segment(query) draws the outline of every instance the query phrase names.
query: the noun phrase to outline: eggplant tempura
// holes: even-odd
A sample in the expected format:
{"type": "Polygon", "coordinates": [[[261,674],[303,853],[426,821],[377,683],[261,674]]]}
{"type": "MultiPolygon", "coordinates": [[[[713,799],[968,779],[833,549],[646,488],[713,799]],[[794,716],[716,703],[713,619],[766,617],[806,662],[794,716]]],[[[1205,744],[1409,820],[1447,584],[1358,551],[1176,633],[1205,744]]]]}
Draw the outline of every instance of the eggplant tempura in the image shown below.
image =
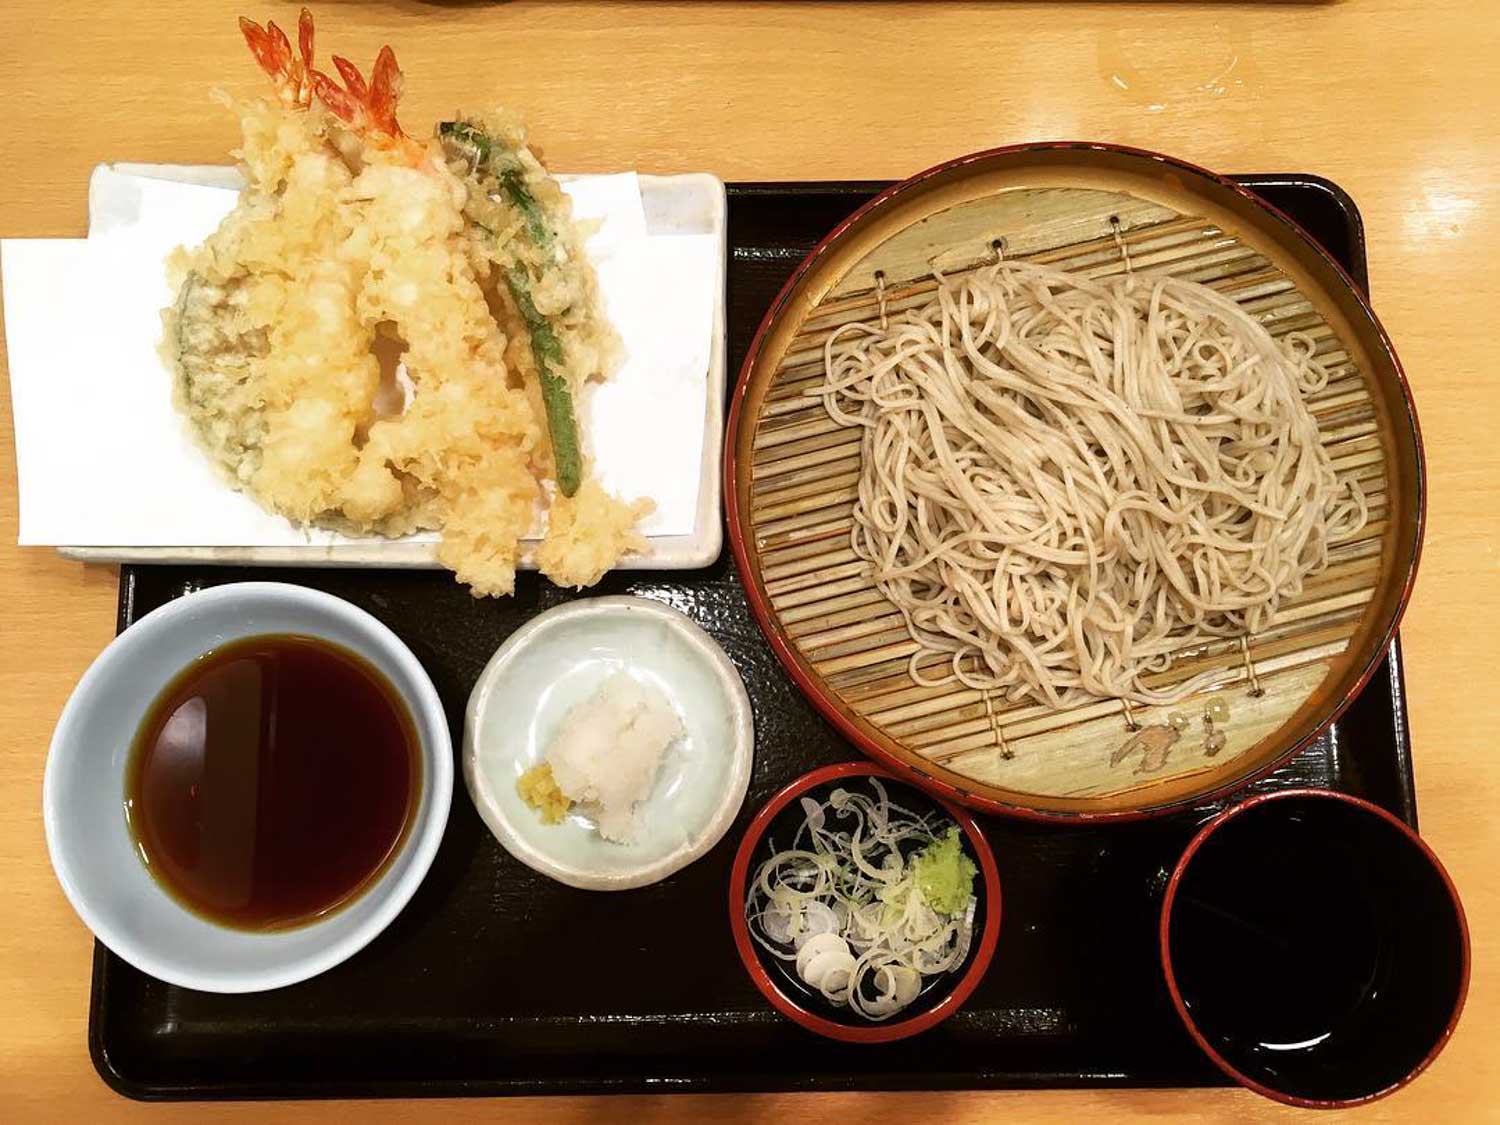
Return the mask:
{"type": "Polygon", "coordinates": [[[276,86],[277,97],[234,103],[244,133],[240,156],[248,182],[237,207],[201,247],[176,253],[171,264],[178,299],[165,313],[164,349],[174,370],[176,398],[203,449],[240,489],[296,523],[393,537],[424,529],[442,531],[439,559],[479,596],[511,593],[522,539],[550,491],[548,533],[534,554],[539,568],[558,585],[590,586],[627,551],[645,548],[636,524],[651,502],[623,503],[589,477],[572,404],[583,382],[606,374],[618,350],[565,195],[528,149],[521,128],[501,113],[445,121],[425,144],[403,133],[395,117],[402,76],[389,46],[381,50],[368,82],[348,60],[332,57],[342,83],[313,68],[313,25],[303,10],[297,56],[279,27],[240,20],[250,50],[276,86]]]}

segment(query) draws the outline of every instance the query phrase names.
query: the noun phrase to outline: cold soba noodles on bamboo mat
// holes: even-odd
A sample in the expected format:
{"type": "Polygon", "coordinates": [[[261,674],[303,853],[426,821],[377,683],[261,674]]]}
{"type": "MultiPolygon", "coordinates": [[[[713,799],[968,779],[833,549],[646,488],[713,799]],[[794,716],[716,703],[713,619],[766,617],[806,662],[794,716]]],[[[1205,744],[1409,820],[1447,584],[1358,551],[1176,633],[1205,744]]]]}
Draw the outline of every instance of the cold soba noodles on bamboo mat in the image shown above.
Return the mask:
{"type": "Polygon", "coordinates": [[[909,661],[912,679],[927,686],[951,681],[1061,708],[1093,696],[1169,704],[1222,675],[1214,670],[1165,687],[1146,679],[1169,669],[1175,654],[1206,638],[1254,634],[1327,563],[1329,545],[1365,526],[1368,508],[1357,482],[1339,482],[1304,398],[1328,383],[1310,337],[1294,331],[1280,345],[1233,301],[1198,283],[1143,272],[1095,280],[1022,262],[1002,260],[957,280],[941,278],[934,297],[919,309],[839,327],[824,345],[825,381],[813,390],[839,425],[864,427],[851,543],[920,646],[909,661]]]}

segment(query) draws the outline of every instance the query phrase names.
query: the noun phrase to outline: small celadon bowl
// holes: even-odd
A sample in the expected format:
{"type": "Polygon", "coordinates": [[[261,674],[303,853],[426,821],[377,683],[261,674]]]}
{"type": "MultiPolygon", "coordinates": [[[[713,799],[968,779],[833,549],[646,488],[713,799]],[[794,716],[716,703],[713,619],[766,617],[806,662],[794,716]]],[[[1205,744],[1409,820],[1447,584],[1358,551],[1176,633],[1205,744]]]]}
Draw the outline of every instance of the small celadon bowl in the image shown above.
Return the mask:
{"type": "Polygon", "coordinates": [[[210,992],[241,993],[271,989],[307,979],[346,960],[374,939],[407,904],[428,870],[445,829],[452,797],[452,745],[442,703],[419,661],[392,631],[366,612],[330,594],[286,583],[248,582],[218,586],[183,596],[149,613],[126,629],[100,654],[76,686],[55,728],[44,775],[43,816],[49,854],[61,886],[78,915],[104,945],[139,970],[174,985],[210,992]],[[421,795],[401,848],[363,893],[338,909],[300,927],[274,931],[237,930],[208,920],[179,903],[147,870],[128,827],[124,807],[127,766],[135,734],[159,692],[188,664],[227,642],[267,633],[310,635],[354,651],[384,675],[407,706],[421,742],[421,795]]]}
{"type": "Polygon", "coordinates": [[[499,843],[520,862],[566,885],[588,890],[626,890],[658,882],[705,854],[723,837],[743,804],[752,768],[754,732],[749,699],[738,671],[715,640],[687,616],[665,604],[636,596],[610,596],[567,602],[528,621],[502,644],[481,674],[469,700],[463,754],[464,777],[475,806],[499,843]],[[520,775],[543,761],[548,745],[568,711],[594,694],[607,678],[622,671],[659,689],[677,712],[687,732],[665,750],[651,793],[637,807],[638,835],[624,844],[604,839],[587,813],[575,806],[560,823],[546,824],[516,791],[520,775]]]}

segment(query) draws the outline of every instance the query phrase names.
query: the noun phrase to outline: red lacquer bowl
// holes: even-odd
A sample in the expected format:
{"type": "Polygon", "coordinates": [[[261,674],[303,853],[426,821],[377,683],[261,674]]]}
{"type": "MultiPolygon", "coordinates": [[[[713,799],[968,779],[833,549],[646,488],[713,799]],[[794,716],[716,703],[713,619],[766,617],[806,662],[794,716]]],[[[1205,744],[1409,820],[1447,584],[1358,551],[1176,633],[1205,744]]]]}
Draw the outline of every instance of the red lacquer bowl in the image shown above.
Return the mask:
{"type": "Polygon", "coordinates": [[[1462,1011],[1469,977],[1469,938],[1464,912],[1453,883],[1433,852],[1410,827],[1374,804],[1333,790],[1301,789],[1262,794],[1235,805],[1205,824],[1185,849],[1166,888],[1159,923],[1160,954],[1168,992],[1189,1034],[1209,1058],[1234,1081],[1269,1098],[1307,1108],[1350,1108],[1389,1094],[1419,1075],[1447,1044],[1462,1011]]]}
{"type": "Polygon", "coordinates": [[[779,1012],[811,1031],[846,1043],[878,1043],[907,1038],[932,1028],[954,1014],[972,993],[993,959],[1001,923],[1001,887],[993,853],[980,828],[966,812],[872,764],[853,762],[823,767],[799,777],[776,794],[755,817],[740,844],[732,870],[728,903],[731,928],[740,958],[757,988],[779,1012]],[[802,985],[791,968],[752,939],[745,915],[746,889],[756,867],[771,854],[771,838],[786,846],[801,819],[799,799],[808,794],[819,798],[836,787],[857,788],[871,778],[881,779],[894,803],[916,812],[940,810],[958,824],[962,832],[965,850],[978,866],[976,932],[968,957],[960,968],[929,980],[913,1003],[888,1022],[870,1021],[846,1008],[836,1008],[802,985]]]}

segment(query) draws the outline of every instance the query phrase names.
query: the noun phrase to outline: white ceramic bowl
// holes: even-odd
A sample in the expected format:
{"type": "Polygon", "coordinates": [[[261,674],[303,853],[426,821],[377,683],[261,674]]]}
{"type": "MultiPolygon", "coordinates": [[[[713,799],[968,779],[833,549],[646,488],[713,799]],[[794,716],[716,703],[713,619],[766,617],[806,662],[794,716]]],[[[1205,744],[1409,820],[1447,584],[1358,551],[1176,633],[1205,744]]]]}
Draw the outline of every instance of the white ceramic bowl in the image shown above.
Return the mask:
{"type": "Polygon", "coordinates": [[[343,600],[312,589],[287,584],[254,582],[224,585],[184,596],[140,618],[102,652],[76,686],[55,729],[46,766],[43,802],[45,832],[52,863],[66,895],[83,921],[109,949],[142,971],[173,984],[205,991],[235,993],[276,988],[309,978],[347,959],[381,932],[406,904],[429,868],[446,824],[452,793],[452,749],[445,713],[432,683],[410,650],[384,624],[343,600]],[[126,765],[134,735],[158,692],[193,659],[227,642],[251,635],[290,633],[317,636],[355,651],[382,672],[406,702],[421,738],[422,795],[404,845],[376,882],[354,901],[328,917],[296,929],[262,934],[215,925],[184,908],[154,880],[136,853],[123,808],[126,765]]]}
{"type": "Polygon", "coordinates": [[[463,756],[464,777],[477,810],[499,842],[521,862],[567,885],[594,890],[624,890],[660,881],[700,857],[722,838],[742,805],[750,778],[754,738],[749,700],[739,674],[718,644],[688,617],[669,606],[643,597],[613,596],[569,602],[541,614],[513,633],[499,648],[479,678],[468,703],[463,756]],[[571,708],[596,692],[605,679],[621,669],[660,688],[682,718],[687,735],[666,751],[651,795],[640,804],[640,837],[626,845],[603,840],[586,814],[572,812],[561,824],[547,825],[517,794],[516,779],[540,761],[558,725],[571,708]]]}

